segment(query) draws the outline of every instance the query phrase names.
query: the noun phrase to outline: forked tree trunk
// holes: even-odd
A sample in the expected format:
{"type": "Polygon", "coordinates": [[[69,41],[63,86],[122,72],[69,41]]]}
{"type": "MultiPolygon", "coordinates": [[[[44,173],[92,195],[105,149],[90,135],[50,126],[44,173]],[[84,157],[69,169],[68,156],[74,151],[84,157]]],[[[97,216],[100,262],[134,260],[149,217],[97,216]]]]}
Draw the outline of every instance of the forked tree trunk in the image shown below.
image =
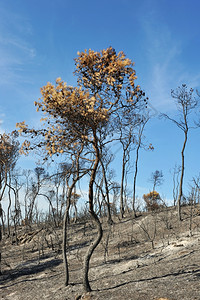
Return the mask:
{"type": "Polygon", "coordinates": [[[96,238],[91,244],[88,249],[84,259],[83,266],[83,285],[84,289],[86,292],[90,292],[91,290],[88,277],[90,260],[93,253],[95,249],[101,241],[103,233],[102,228],[100,221],[98,217],[94,211],[93,204],[93,187],[95,179],[97,168],[100,160],[99,155],[99,151],[97,143],[96,133],[94,131],[94,141],[93,145],[96,155],[95,162],[92,170],[91,173],[89,185],[89,212],[91,216],[91,217],[96,224],[98,233],[96,238]]]}

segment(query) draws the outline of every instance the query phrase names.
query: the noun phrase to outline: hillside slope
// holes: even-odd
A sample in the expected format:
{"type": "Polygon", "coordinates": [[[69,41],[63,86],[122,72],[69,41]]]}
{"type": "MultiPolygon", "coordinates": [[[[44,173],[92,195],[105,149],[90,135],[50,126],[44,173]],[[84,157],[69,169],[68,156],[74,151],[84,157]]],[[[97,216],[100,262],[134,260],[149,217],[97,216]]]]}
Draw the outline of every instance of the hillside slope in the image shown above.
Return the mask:
{"type": "Polygon", "coordinates": [[[95,234],[95,227],[88,221],[75,224],[71,224],[69,230],[69,256],[70,284],[67,288],[63,284],[64,278],[62,260],[62,254],[60,250],[62,239],[62,229],[56,229],[50,228],[43,224],[40,229],[36,228],[27,231],[22,227],[18,236],[19,244],[11,244],[9,239],[4,239],[2,250],[2,274],[0,278],[0,291],[1,299],[29,299],[33,300],[50,299],[70,300],[79,299],[81,294],[83,299],[134,299],[147,300],[163,298],[174,300],[190,300],[200,299],[200,219],[199,208],[183,207],[183,221],[178,223],[175,208],[169,208],[156,214],[146,213],[133,220],[130,215],[121,221],[115,216],[113,226],[108,226],[106,220],[102,220],[104,232],[103,239],[92,257],[89,275],[91,286],[93,290],[90,294],[84,295],[82,288],[82,260],[87,247],[95,234]]]}

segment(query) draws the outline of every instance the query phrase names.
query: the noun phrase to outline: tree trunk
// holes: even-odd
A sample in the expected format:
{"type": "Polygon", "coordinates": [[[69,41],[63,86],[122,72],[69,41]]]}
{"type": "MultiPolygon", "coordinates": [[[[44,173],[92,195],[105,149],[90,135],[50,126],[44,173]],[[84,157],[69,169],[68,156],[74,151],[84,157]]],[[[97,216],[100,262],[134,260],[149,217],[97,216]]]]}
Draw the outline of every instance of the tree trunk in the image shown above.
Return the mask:
{"type": "Polygon", "coordinates": [[[67,286],[69,283],[69,273],[67,257],[67,227],[69,223],[69,211],[71,204],[71,202],[72,192],[78,180],[79,180],[86,174],[84,173],[80,175],[79,174],[79,155],[76,162],[77,174],[76,178],[73,178],[73,181],[71,185],[68,190],[67,197],[67,203],[64,215],[63,226],[63,240],[62,249],[63,257],[63,261],[65,276],[65,285],[67,286]]]}
{"type": "Polygon", "coordinates": [[[149,120],[149,116],[147,116],[142,122],[140,125],[139,131],[138,134],[138,144],[136,149],[136,153],[135,168],[134,178],[133,185],[133,216],[136,217],[135,205],[136,195],[136,182],[138,170],[139,151],[140,147],[141,147],[143,132],[146,125],[149,120]]]}
{"type": "Polygon", "coordinates": [[[90,292],[91,290],[88,277],[90,260],[93,253],[95,249],[101,241],[103,233],[102,228],[100,221],[98,217],[94,211],[93,204],[93,187],[95,179],[97,168],[100,160],[99,153],[99,149],[97,143],[96,131],[93,132],[94,135],[93,146],[96,154],[95,161],[93,168],[91,172],[90,180],[89,185],[89,212],[93,220],[96,224],[98,232],[96,239],[92,242],[88,249],[84,259],[83,272],[83,285],[84,289],[86,292],[90,292]]]}
{"type": "Polygon", "coordinates": [[[136,195],[136,183],[138,168],[139,151],[140,146],[140,142],[139,142],[136,150],[136,154],[135,167],[134,179],[133,186],[133,207],[132,205],[133,211],[133,216],[135,219],[136,215],[135,205],[136,195]]]}
{"type": "Polygon", "coordinates": [[[3,216],[3,211],[2,207],[1,202],[2,199],[6,188],[7,180],[7,172],[5,178],[5,183],[3,187],[2,188],[2,183],[0,180],[0,275],[2,274],[1,265],[1,260],[2,254],[1,256],[2,248],[2,235],[5,230],[3,216]],[[1,222],[2,220],[2,224],[1,226],[1,222]]]}
{"type": "Polygon", "coordinates": [[[185,135],[185,138],[183,146],[181,153],[182,160],[181,173],[179,188],[179,193],[177,201],[177,205],[178,219],[179,220],[181,221],[182,220],[181,213],[181,200],[183,193],[183,182],[184,172],[185,164],[184,166],[185,161],[184,160],[184,153],[187,141],[187,136],[188,130],[186,130],[184,131],[185,135]]]}
{"type": "Polygon", "coordinates": [[[101,163],[103,172],[104,184],[105,182],[106,196],[107,200],[106,203],[108,215],[108,224],[112,224],[113,222],[111,215],[110,203],[109,198],[109,194],[108,183],[107,181],[105,168],[102,162],[101,160],[101,163]]]}
{"type": "Polygon", "coordinates": [[[63,226],[63,242],[62,247],[63,257],[63,261],[65,277],[65,285],[66,287],[69,283],[69,273],[67,257],[67,226],[69,223],[69,210],[70,206],[71,198],[72,189],[70,187],[69,192],[69,193],[67,197],[67,204],[64,215],[63,226]]]}
{"type": "Polygon", "coordinates": [[[77,217],[78,213],[77,208],[77,204],[78,198],[76,198],[76,184],[74,187],[74,197],[73,201],[74,213],[74,218],[73,222],[76,223],[77,223],[77,217]]]}
{"type": "Polygon", "coordinates": [[[67,226],[69,223],[69,211],[71,204],[71,200],[72,192],[76,183],[82,176],[78,176],[72,183],[72,184],[69,188],[67,196],[67,203],[64,215],[63,226],[63,242],[62,247],[63,257],[63,261],[65,276],[65,285],[67,286],[69,283],[69,273],[67,257],[67,226]]]}
{"type": "Polygon", "coordinates": [[[89,265],[91,257],[95,249],[101,241],[103,233],[101,224],[98,217],[97,216],[94,211],[90,211],[90,214],[95,223],[96,223],[98,232],[96,239],[92,242],[88,249],[84,259],[84,263],[83,272],[84,272],[83,277],[83,285],[84,289],[86,292],[90,292],[91,290],[88,277],[89,269],[89,265]]]}
{"type": "Polygon", "coordinates": [[[120,217],[123,218],[124,214],[124,198],[123,200],[124,194],[124,185],[125,169],[125,150],[123,154],[122,170],[121,183],[120,198],[120,217]]]}
{"type": "Polygon", "coordinates": [[[7,225],[8,235],[10,238],[10,215],[11,201],[11,191],[9,190],[11,190],[9,186],[8,197],[9,201],[7,211],[7,225]]]}

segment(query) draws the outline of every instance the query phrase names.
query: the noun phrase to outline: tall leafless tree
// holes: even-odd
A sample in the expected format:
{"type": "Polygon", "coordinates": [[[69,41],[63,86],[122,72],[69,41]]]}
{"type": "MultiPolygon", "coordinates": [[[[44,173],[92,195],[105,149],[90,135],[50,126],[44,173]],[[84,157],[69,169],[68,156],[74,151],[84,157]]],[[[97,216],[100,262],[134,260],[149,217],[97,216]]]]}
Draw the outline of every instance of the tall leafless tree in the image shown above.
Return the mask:
{"type": "MultiPolygon", "coordinates": [[[[138,172],[139,153],[141,147],[145,148],[145,144],[144,146],[143,141],[144,136],[143,135],[146,125],[150,119],[150,116],[147,112],[145,116],[144,114],[141,119],[137,129],[134,144],[135,142],[135,151],[136,149],[135,156],[135,164],[133,182],[133,201],[132,205],[133,211],[133,216],[135,219],[136,215],[135,203],[136,199],[136,183],[138,172]]],[[[149,149],[153,150],[153,146],[150,144],[148,148],[149,149]]]]}
{"type": "Polygon", "coordinates": [[[131,146],[133,143],[134,138],[132,126],[129,126],[127,131],[123,130],[123,127],[121,127],[120,134],[120,139],[119,139],[122,146],[122,163],[121,180],[120,199],[120,217],[123,218],[124,216],[125,209],[124,204],[124,193],[125,189],[124,188],[126,172],[127,165],[130,161],[130,156],[131,146]]]}
{"type": "Polygon", "coordinates": [[[162,170],[158,171],[160,170],[155,170],[157,171],[152,172],[149,181],[153,183],[153,189],[151,190],[155,191],[156,187],[157,186],[163,185],[162,184],[164,180],[163,176],[164,177],[162,170]]]}
{"type": "Polygon", "coordinates": [[[196,108],[199,104],[199,98],[195,98],[194,91],[191,87],[189,90],[186,84],[182,84],[181,86],[176,89],[171,91],[171,95],[174,100],[177,107],[178,113],[178,117],[175,119],[166,114],[162,114],[162,116],[171,121],[180,129],[183,131],[184,135],[184,139],[181,152],[181,170],[179,186],[179,191],[177,200],[177,204],[178,218],[181,222],[182,219],[181,214],[181,202],[183,195],[183,183],[185,167],[185,150],[188,139],[188,134],[190,129],[193,128],[195,124],[194,119],[192,113],[194,113],[196,108]]]}

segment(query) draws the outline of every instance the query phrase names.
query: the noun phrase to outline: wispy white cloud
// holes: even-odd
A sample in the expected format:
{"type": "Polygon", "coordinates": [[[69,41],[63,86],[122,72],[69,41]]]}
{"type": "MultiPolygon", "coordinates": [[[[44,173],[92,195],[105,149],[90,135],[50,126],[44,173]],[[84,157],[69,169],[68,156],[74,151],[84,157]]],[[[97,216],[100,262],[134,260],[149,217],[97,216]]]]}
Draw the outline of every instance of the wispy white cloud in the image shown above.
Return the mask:
{"type": "Polygon", "coordinates": [[[27,63],[34,58],[36,54],[35,50],[27,45],[23,42],[19,40],[13,39],[14,40],[9,40],[9,43],[7,43],[6,47],[2,47],[6,44],[3,44],[0,40],[0,49],[1,47],[0,54],[0,84],[10,84],[11,80],[22,80],[20,72],[22,72],[27,63]]]}
{"type": "Polygon", "coordinates": [[[21,120],[20,113],[23,111],[21,107],[18,111],[19,101],[26,111],[26,116],[29,115],[28,103],[27,99],[31,97],[35,92],[30,93],[30,87],[27,94],[27,88],[32,82],[31,70],[36,58],[36,51],[33,45],[33,38],[31,25],[24,14],[20,15],[2,5],[0,8],[0,88],[0,120],[4,121],[0,125],[0,132],[8,132],[15,129],[15,123],[24,120],[24,115],[21,120]]]}
{"type": "Polygon", "coordinates": [[[173,40],[168,29],[165,27],[160,26],[160,29],[155,28],[156,26],[153,22],[149,21],[149,22],[146,21],[145,27],[149,49],[147,53],[147,59],[149,64],[150,70],[148,77],[148,87],[147,87],[150,92],[151,103],[159,110],[172,109],[174,108],[173,103],[170,98],[170,90],[174,87],[174,83],[177,81],[178,71],[181,68],[177,61],[179,55],[181,51],[181,48],[178,42],[173,40]]]}
{"type": "Polygon", "coordinates": [[[31,26],[29,25],[27,20],[10,11],[1,8],[0,11],[0,85],[10,84],[11,80],[14,82],[17,81],[22,80],[21,72],[26,68],[28,64],[32,62],[36,55],[36,50],[32,45],[30,41],[30,31],[31,26]],[[26,29],[29,28],[29,30],[26,29]]]}
{"type": "Polygon", "coordinates": [[[0,39],[0,43],[1,47],[13,47],[13,50],[22,51],[23,54],[27,54],[25,55],[30,58],[34,58],[36,56],[36,52],[34,48],[29,45],[28,44],[26,41],[19,37],[14,37],[16,36],[10,37],[2,37],[1,35],[0,39]]]}
{"type": "Polygon", "coordinates": [[[147,48],[146,55],[146,59],[148,66],[148,73],[146,76],[147,79],[145,84],[152,104],[158,111],[166,112],[167,111],[174,110],[176,107],[171,98],[171,90],[183,83],[185,83],[192,87],[197,87],[200,77],[200,71],[197,75],[195,72],[192,74],[187,72],[187,69],[183,57],[183,50],[188,41],[183,41],[177,38],[170,29],[170,27],[160,21],[158,13],[155,8],[146,15],[146,18],[141,21],[145,38],[145,43],[147,48]]]}

